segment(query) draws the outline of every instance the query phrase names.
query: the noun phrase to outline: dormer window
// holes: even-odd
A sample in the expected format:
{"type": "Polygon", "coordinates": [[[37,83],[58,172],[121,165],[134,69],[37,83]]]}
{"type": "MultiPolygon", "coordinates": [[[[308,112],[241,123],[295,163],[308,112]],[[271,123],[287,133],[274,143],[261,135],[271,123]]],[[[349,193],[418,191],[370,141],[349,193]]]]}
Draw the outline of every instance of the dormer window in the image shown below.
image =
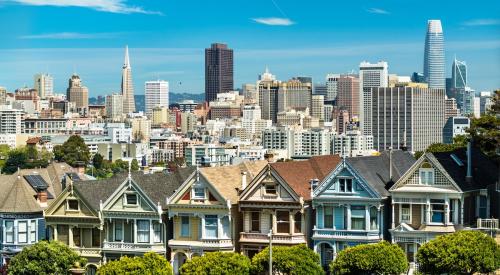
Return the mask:
{"type": "Polygon", "coordinates": [[[340,178],[339,181],[339,191],[342,192],[347,192],[351,193],[352,191],[352,179],[350,178],[340,178]]]}
{"type": "Polygon", "coordinates": [[[74,199],[68,199],[67,202],[67,210],[76,211],[80,210],[79,209],[79,204],[78,200],[74,199]]]}
{"type": "Polygon", "coordinates": [[[133,193],[126,193],[125,196],[125,203],[126,205],[137,206],[138,203],[137,194],[133,193]]]}
{"type": "Polygon", "coordinates": [[[193,198],[196,199],[205,199],[205,190],[203,186],[194,186],[193,189],[193,198]]]}
{"type": "Polygon", "coordinates": [[[265,191],[266,195],[276,195],[277,193],[277,189],[275,184],[273,183],[268,184],[270,183],[266,184],[265,185],[265,191]]]}
{"type": "Polygon", "coordinates": [[[434,170],[430,164],[426,162],[424,162],[419,170],[420,185],[421,184],[425,184],[427,185],[434,184],[434,170]]]}

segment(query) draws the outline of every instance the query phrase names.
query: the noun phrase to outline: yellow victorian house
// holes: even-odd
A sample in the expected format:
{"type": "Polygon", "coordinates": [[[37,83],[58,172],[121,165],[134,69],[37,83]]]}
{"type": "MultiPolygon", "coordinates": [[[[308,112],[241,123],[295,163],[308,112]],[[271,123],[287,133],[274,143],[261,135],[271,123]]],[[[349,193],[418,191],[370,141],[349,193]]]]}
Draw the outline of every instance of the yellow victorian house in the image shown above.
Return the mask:
{"type": "Polygon", "coordinates": [[[180,268],[185,261],[195,256],[203,255],[205,251],[235,251],[236,244],[234,240],[238,240],[238,235],[240,230],[239,217],[237,206],[239,193],[266,165],[268,161],[258,161],[254,162],[244,162],[238,165],[219,167],[200,168],[180,186],[178,190],[167,200],[168,217],[173,220],[173,236],[168,242],[168,246],[171,251],[170,258],[176,274],[180,268]]]}

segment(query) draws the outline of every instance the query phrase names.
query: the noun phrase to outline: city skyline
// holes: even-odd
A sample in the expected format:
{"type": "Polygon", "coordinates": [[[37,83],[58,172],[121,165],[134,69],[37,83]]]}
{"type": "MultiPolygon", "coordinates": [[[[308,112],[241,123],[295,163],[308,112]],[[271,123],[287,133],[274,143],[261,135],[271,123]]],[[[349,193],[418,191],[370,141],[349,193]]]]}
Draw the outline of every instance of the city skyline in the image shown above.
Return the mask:
{"type": "Polygon", "coordinates": [[[225,3],[226,7],[219,11],[207,3],[196,3],[199,7],[192,13],[187,12],[188,3],[164,3],[124,1],[102,1],[102,6],[90,4],[99,1],[85,1],[89,6],[68,6],[64,1],[48,0],[38,1],[36,6],[25,0],[1,1],[0,14],[5,20],[24,18],[25,24],[6,30],[0,30],[5,42],[0,47],[0,58],[7,66],[0,67],[0,86],[5,86],[10,91],[31,83],[34,73],[46,72],[54,76],[55,92],[64,92],[65,80],[76,71],[88,87],[90,96],[109,94],[120,90],[120,72],[123,56],[123,46],[129,45],[134,66],[134,81],[137,85],[135,94],[144,94],[142,84],[147,80],[161,79],[171,82],[171,92],[204,93],[204,49],[214,42],[224,42],[234,50],[235,89],[246,83],[254,83],[266,66],[282,81],[298,75],[312,76],[314,82],[323,81],[327,73],[344,73],[356,69],[361,61],[375,62],[383,60],[389,63],[389,73],[404,75],[422,71],[427,19],[441,19],[445,35],[446,77],[452,76],[450,69],[455,55],[469,65],[469,84],[477,91],[496,89],[500,86],[498,77],[500,70],[498,28],[500,21],[497,17],[500,5],[492,0],[489,9],[467,5],[435,3],[433,9],[427,9],[425,4],[412,6],[412,17],[407,17],[406,8],[387,1],[372,4],[326,3],[314,3],[306,5],[281,1],[258,1],[254,3],[225,3]],[[114,21],[106,26],[92,22],[69,22],[61,25],[57,20],[42,20],[41,13],[66,21],[73,16],[86,16],[95,21],[114,21]],[[333,15],[327,11],[333,8],[347,11],[333,15]],[[262,12],[261,5],[269,8],[262,12]],[[109,7],[105,3],[116,3],[109,7]]]}

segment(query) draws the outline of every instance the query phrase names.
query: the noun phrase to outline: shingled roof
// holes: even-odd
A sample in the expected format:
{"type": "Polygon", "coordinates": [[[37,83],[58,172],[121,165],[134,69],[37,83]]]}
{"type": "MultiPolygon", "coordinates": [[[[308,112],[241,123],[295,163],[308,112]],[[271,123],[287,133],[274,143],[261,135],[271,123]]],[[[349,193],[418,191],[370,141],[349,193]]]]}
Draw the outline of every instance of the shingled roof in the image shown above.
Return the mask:
{"type": "Polygon", "coordinates": [[[495,184],[499,181],[499,169],[497,163],[485,155],[477,148],[471,148],[471,170],[472,178],[470,182],[466,181],[467,167],[467,152],[466,148],[460,148],[450,152],[446,152],[432,153],[439,162],[459,187],[464,191],[483,189],[487,188],[487,186],[495,184]]]}
{"type": "MultiPolygon", "coordinates": [[[[387,196],[389,195],[387,183],[390,183],[389,158],[389,151],[384,151],[378,156],[364,156],[347,158],[347,163],[362,177],[382,196],[387,196]]],[[[409,152],[398,150],[392,150],[392,181],[395,182],[411,167],[416,160],[414,158],[409,152]]]]}
{"type": "MultiPolygon", "coordinates": [[[[193,166],[188,168],[181,168],[174,172],[169,174],[159,173],[149,174],[145,174],[142,172],[132,172],[131,177],[154,203],[159,203],[164,204],[166,198],[172,195],[179,186],[194,172],[195,168],[193,166]]],[[[89,205],[96,210],[98,210],[101,202],[105,202],[128,177],[128,173],[119,173],[111,178],[102,180],[78,181],[73,183],[74,187],[89,205]]]]}
{"type": "Polygon", "coordinates": [[[203,177],[208,180],[226,200],[230,200],[233,204],[238,201],[238,194],[237,189],[241,189],[242,181],[242,172],[247,172],[246,181],[248,185],[252,180],[268,163],[268,162],[264,160],[258,161],[246,161],[236,165],[217,167],[213,167],[201,168],[200,171],[203,177]]]}
{"type": "Polygon", "coordinates": [[[283,178],[295,192],[305,200],[311,200],[310,187],[310,179],[317,179],[321,182],[341,161],[341,158],[337,155],[325,155],[323,156],[316,156],[304,161],[280,162],[270,164],[273,169],[283,178]]]}
{"type": "Polygon", "coordinates": [[[0,176],[0,213],[31,213],[42,212],[43,210],[37,201],[35,197],[36,193],[32,187],[26,182],[22,176],[18,177],[16,173],[15,175],[4,175],[0,176]]]}

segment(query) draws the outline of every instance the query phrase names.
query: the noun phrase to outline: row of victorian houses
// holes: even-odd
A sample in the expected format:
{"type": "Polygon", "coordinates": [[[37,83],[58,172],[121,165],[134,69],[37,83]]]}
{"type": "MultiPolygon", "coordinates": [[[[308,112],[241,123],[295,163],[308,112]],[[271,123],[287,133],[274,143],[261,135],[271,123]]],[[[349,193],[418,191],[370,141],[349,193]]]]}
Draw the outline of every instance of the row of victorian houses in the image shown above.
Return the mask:
{"type": "Polygon", "coordinates": [[[497,228],[500,211],[500,190],[498,166],[478,151],[468,148],[445,153],[426,153],[416,161],[409,152],[399,151],[384,152],[377,156],[342,158],[335,155],[314,157],[304,161],[269,163],[265,161],[247,162],[231,166],[198,168],[181,168],[169,174],[147,174],[136,172],[120,174],[106,180],[90,181],[74,181],[69,178],[66,164],[54,163],[46,169],[22,170],[12,176],[0,176],[0,250],[3,263],[25,246],[45,238],[63,242],[88,259],[88,268],[90,275],[102,264],[125,255],[133,256],[152,251],[165,255],[171,262],[176,272],[185,261],[209,251],[236,251],[251,257],[267,246],[271,240],[274,245],[306,244],[319,254],[324,267],[334,259],[337,253],[347,247],[386,240],[396,243],[405,251],[410,262],[415,262],[416,252],[422,244],[440,235],[467,228],[497,228]]]}

